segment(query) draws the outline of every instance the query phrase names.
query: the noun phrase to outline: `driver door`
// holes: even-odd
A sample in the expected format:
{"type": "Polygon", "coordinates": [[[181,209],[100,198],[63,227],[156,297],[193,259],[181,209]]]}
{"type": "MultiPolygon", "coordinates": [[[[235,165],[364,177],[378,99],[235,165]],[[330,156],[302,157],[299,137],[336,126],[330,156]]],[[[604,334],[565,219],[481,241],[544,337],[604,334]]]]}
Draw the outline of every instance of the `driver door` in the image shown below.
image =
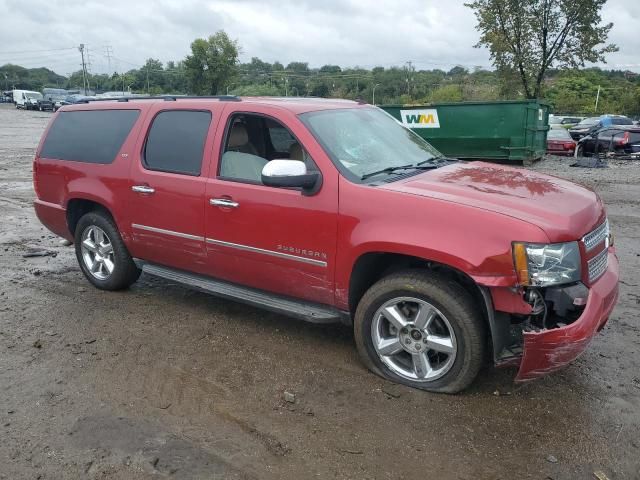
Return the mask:
{"type": "Polygon", "coordinates": [[[244,112],[229,105],[223,116],[225,128],[218,141],[221,147],[206,188],[207,203],[205,217],[207,260],[210,273],[217,277],[255,288],[326,304],[332,304],[338,203],[337,172],[323,172],[324,184],[318,192],[307,196],[299,189],[268,187],[261,183],[261,169],[271,160],[278,158],[306,159],[311,168],[317,168],[304,144],[303,136],[311,137],[294,115],[286,122],[271,116],[268,109],[253,105],[251,112],[244,112]]]}

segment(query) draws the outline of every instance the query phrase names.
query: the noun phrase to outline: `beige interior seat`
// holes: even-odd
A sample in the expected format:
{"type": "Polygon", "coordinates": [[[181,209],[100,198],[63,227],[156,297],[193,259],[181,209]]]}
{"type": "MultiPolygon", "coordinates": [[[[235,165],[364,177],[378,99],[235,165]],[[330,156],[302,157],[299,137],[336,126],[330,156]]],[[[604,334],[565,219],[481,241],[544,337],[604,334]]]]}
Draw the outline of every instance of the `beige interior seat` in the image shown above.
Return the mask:
{"type": "Polygon", "coordinates": [[[240,123],[235,123],[231,130],[227,144],[227,150],[232,151],[257,155],[257,151],[254,146],[250,142],[246,126],[240,123]]]}

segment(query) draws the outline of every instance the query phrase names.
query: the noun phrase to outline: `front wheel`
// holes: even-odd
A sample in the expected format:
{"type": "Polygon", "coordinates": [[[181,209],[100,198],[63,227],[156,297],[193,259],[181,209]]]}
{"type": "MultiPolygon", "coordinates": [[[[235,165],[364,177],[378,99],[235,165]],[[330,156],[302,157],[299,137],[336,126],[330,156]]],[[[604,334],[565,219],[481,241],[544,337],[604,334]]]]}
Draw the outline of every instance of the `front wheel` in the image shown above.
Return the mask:
{"type": "Polygon", "coordinates": [[[367,367],[375,373],[392,381],[416,388],[433,392],[456,393],[470,385],[477,375],[484,361],[486,345],[486,328],[479,309],[470,295],[459,284],[428,272],[414,270],[394,274],[384,278],[372,286],[365,294],[357,307],[354,325],[355,340],[360,354],[367,367]]]}
{"type": "Polygon", "coordinates": [[[75,251],[80,266],[85,276],[95,287],[105,290],[119,290],[127,288],[137,280],[141,273],[133,261],[122,239],[114,222],[110,216],[101,212],[90,212],[81,217],[77,225],[75,233],[75,251]]]}

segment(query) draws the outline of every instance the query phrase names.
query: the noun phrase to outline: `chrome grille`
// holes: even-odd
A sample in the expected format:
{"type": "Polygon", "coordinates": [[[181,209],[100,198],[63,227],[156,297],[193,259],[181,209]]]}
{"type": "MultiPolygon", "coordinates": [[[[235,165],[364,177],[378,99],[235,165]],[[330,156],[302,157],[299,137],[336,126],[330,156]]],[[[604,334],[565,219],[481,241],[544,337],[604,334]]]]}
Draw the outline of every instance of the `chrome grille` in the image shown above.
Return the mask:
{"type": "Polygon", "coordinates": [[[606,221],[589,233],[584,236],[582,240],[583,240],[587,253],[592,250],[605,240],[609,234],[609,225],[608,220],[604,220],[606,221]]]}
{"type": "Polygon", "coordinates": [[[590,260],[588,262],[588,270],[589,282],[591,283],[598,279],[606,271],[608,264],[608,250],[606,247],[602,252],[590,260]]]}

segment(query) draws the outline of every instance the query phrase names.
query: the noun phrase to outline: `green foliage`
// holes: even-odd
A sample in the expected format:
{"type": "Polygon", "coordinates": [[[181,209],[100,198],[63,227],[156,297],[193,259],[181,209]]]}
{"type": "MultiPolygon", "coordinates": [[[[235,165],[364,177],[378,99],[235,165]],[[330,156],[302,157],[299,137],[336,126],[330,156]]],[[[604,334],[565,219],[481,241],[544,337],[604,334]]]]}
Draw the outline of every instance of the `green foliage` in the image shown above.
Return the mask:
{"type": "Polygon", "coordinates": [[[228,87],[237,75],[238,71],[238,63],[239,47],[237,41],[231,40],[225,32],[221,30],[207,39],[197,39],[192,42],[191,47],[192,54],[186,57],[185,62],[186,73],[190,89],[198,95],[212,95],[223,93],[223,88],[228,87]]]}
{"type": "Polygon", "coordinates": [[[581,70],[568,70],[557,72],[547,80],[546,90],[548,99],[557,113],[571,113],[583,115],[598,115],[606,113],[619,114],[634,116],[640,115],[640,86],[638,75],[617,71],[605,71],[595,68],[581,70]],[[595,105],[599,87],[600,91],[597,111],[595,105]]]}
{"type": "Polygon", "coordinates": [[[229,93],[233,95],[244,96],[280,96],[284,94],[276,87],[265,84],[260,85],[246,85],[234,88],[229,93]]]}
{"type": "Polygon", "coordinates": [[[7,64],[0,67],[0,90],[21,89],[39,91],[46,87],[62,87],[67,79],[46,68],[34,68],[28,69],[17,65],[7,64]]]}
{"type": "Polygon", "coordinates": [[[481,35],[478,47],[487,46],[490,50],[492,60],[498,70],[517,71],[526,98],[541,98],[546,71],[554,66],[565,68],[584,67],[585,62],[604,62],[606,53],[617,51],[617,47],[612,44],[604,44],[613,24],[601,25],[601,10],[606,0],[475,0],[465,5],[474,10],[478,21],[477,28],[481,35]]]}
{"type": "Polygon", "coordinates": [[[463,92],[460,85],[446,85],[437,88],[430,94],[429,99],[429,103],[446,102],[460,102],[464,100],[463,92]]]}

